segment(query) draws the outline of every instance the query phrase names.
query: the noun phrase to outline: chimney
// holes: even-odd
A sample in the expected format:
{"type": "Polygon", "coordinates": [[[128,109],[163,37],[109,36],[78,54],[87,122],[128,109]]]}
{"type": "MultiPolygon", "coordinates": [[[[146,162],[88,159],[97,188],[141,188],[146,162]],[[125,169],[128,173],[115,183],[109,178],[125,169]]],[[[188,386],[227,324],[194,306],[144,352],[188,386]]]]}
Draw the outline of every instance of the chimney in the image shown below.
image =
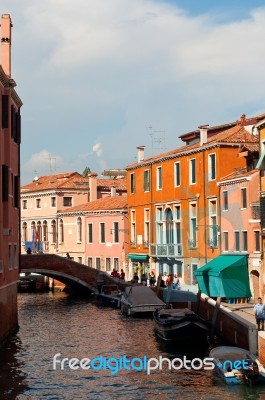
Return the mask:
{"type": "Polygon", "coordinates": [[[137,147],[138,153],[138,163],[139,163],[144,160],[144,150],[145,146],[139,146],[137,147]]]}
{"type": "Polygon", "coordinates": [[[89,179],[89,200],[90,202],[96,200],[97,200],[97,175],[96,173],[92,173],[88,175],[89,179]]]}
{"type": "Polygon", "coordinates": [[[246,115],[244,114],[242,114],[240,118],[240,122],[241,126],[244,126],[246,122],[246,115]]]}
{"type": "Polygon", "coordinates": [[[206,143],[207,143],[207,133],[209,125],[203,125],[198,127],[200,131],[200,146],[201,146],[206,143]]]}
{"type": "Polygon", "coordinates": [[[111,188],[111,197],[117,196],[116,195],[116,188],[117,187],[113,186],[111,188]]]}
{"type": "Polygon", "coordinates": [[[6,75],[10,78],[11,78],[11,32],[12,22],[9,14],[2,14],[1,21],[1,64],[4,71],[6,75]]]}

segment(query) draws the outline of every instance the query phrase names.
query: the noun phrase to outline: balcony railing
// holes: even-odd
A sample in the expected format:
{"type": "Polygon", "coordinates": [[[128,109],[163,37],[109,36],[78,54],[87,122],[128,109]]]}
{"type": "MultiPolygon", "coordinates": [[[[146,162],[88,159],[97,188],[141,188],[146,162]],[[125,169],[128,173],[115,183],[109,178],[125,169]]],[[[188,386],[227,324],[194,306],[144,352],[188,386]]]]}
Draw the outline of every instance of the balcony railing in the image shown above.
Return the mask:
{"type": "Polygon", "coordinates": [[[261,219],[260,218],[260,205],[258,204],[254,204],[251,206],[252,210],[252,219],[257,220],[261,219]]]}
{"type": "Polygon", "coordinates": [[[149,241],[145,241],[147,240],[143,241],[143,247],[145,248],[149,248],[149,241]]]}
{"type": "Polygon", "coordinates": [[[130,241],[130,244],[131,248],[136,248],[136,241],[130,241]]]}
{"type": "Polygon", "coordinates": [[[214,248],[218,247],[218,240],[216,239],[209,239],[208,241],[208,245],[209,247],[214,248]]]}
{"type": "Polygon", "coordinates": [[[160,244],[154,243],[156,244],[150,244],[150,248],[149,251],[151,256],[162,257],[178,257],[182,256],[182,244],[160,244]]]}

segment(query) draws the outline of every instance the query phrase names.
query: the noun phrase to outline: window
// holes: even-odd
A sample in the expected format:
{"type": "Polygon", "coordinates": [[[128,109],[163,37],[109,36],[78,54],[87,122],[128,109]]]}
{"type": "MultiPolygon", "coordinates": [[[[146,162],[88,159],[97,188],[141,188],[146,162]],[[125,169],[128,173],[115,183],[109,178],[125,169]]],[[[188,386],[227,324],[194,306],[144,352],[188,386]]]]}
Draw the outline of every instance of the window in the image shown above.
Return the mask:
{"type": "Polygon", "coordinates": [[[262,153],[261,153],[260,157],[256,166],[256,168],[259,168],[264,169],[264,165],[265,153],[265,141],[262,141],[261,146],[262,153]]]}
{"type": "Polygon", "coordinates": [[[41,208],[41,199],[36,199],[36,208],[41,208]]]}
{"type": "Polygon", "coordinates": [[[2,95],[2,128],[8,128],[9,116],[9,96],[7,95],[2,95]]]}
{"type": "Polygon", "coordinates": [[[236,231],[234,232],[235,236],[235,251],[240,251],[240,236],[238,231],[236,231]]]}
{"type": "Polygon", "coordinates": [[[22,209],[25,210],[27,209],[27,200],[23,200],[22,203],[22,209]]]}
{"type": "Polygon", "coordinates": [[[56,207],[56,197],[51,197],[51,207],[56,207]]]}
{"type": "Polygon", "coordinates": [[[223,249],[224,251],[228,251],[229,249],[229,233],[227,232],[223,232],[223,249]]]}
{"type": "Polygon", "coordinates": [[[195,184],[196,182],[196,159],[191,159],[189,162],[189,183],[191,184],[195,184]]]}
{"type": "Polygon", "coordinates": [[[215,180],[216,178],[216,155],[215,153],[208,155],[208,177],[209,181],[215,180]]]}
{"type": "Polygon", "coordinates": [[[119,258],[114,258],[113,262],[114,260],[114,267],[116,271],[119,271],[119,258]]]}
{"type": "Polygon", "coordinates": [[[226,190],[227,191],[223,191],[223,210],[226,211],[228,210],[228,191],[226,190]]]}
{"type": "Polygon", "coordinates": [[[81,217],[78,217],[77,220],[77,242],[82,242],[82,221],[81,217]]]}
{"type": "Polygon", "coordinates": [[[93,261],[92,257],[88,257],[87,262],[88,267],[92,268],[93,266],[93,261]]]}
{"type": "Polygon", "coordinates": [[[197,239],[196,235],[197,227],[197,205],[196,203],[192,203],[191,202],[189,211],[190,215],[190,230],[189,235],[190,233],[190,239],[189,244],[190,248],[195,248],[197,245],[197,239]]]}
{"type": "Polygon", "coordinates": [[[209,203],[209,246],[212,247],[217,247],[218,245],[218,235],[217,216],[217,204],[216,200],[210,200],[209,203]]]}
{"type": "Polygon", "coordinates": [[[246,188],[242,188],[241,191],[241,208],[246,209],[247,207],[247,190],[246,188]]]}
{"type": "Polygon", "coordinates": [[[144,247],[147,248],[149,247],[150,234],[149,229],[150,231],[150,225],[149,221],[150,217],[150,213],[149,209],[145,209],[144,212],[144,247]]]}
{"type": "Polygon", "coordinates": [[[22,242],[24,242],[24,244],[27,240],[27,223],[25,222],[23,222],[22,229],[22,242]]]}
{"type": "Polygon", "coordinates": [[[78,257],[77,260],[78,258],[78,263],[82,264],[82,257],[78,257]]]}
{"type": "Polygon", "coordinates": [[[131,194],[134,194],[135,192],[135,174],[133,173],[131,173],[130,178],[130,190],[131,194]]]}
{"type": "Polygon", "coordinates": [[[111,259],[107,257],[106,260],[106,271],[111,271],[111,259]]]}
{"type": "Polygon", "coordinates": [[[113,242],[115,243],[119,243],[119,224],[118,222],[114,222],[113,227],[114,227],[113,230],[113,242]]]}
{"type": "Polygon", "coordinates": [[[105,243],[105,223],[100,223],[100,243],[105,243]]]}
{"type": "MultiPolygon", "coordinates": [[[[175,226],[175,232],[176,238],[175,242],[178,244],[181,244],[181,207],[180,205],[176,205],[174,209],[174,218],[176,219],[175,226]]],[[[179,250],[178,253],[181,253],[179,250]]]]}
{"type": "Polygon", "coordinates": [[[51,225],[52,239],[52,243],[56,243],[57,234],[56,227],[56,221],[54,220],[52,220],[51,225]]]}
{"type": "Polygon", "coordinates": [[[12,246],[10,243],[8,246],[8,269],[11,270],[12,270],[12,246]]]}
{"type": "Polygon", "coordinates": [[[136,247],[136,229],[135,214],[135,210],[132,210],[131,213],[131,237],[130,241],[131,247],[136,247]]]}
{"type": "Polygon", "coordinates": [[[98,257],[96,257],[96,269],[99,270],[101,269],[101,259],[98,257]]]}
{"type": "Polygon", "coordinates": [[[248,242],[247,231],[242,231],[243,247],[243,251],[247,251],[248,249],[248,242]]]}
{"type": "Polygon", "coordinates": [[[88,243],[93,243],[93,228],[92,223],[88,223],[88,243]]]}
{"type": "Polygon", "coordinates": [[[180,186],[180,162],[176,162],[175,165],[175,186],[177,186],[175,187],[180,186]]]}
{"type": "Polygon", "coordinates": [[[2,200],[3,202],[7,202],[8,201],[9,189],[9,169],[8,165],[4,165],[3,163],[2,168],[2,200]]]}
{"type": "Polygon", "coordinates": [[[63,197],[63,206],[66,207],[72,207],[72,197],[63,197]]]}
{"type": "Polygon", "coordinates": [[[160,166],[161,167],[157,167],[156,180],[156,187],[158,190],[162,189],[162,167],[160,166]]]}
{"type": "Polygon", "coordinates": [[[197,278],[196,274],[195,274],[198,268],[198,265],[193,263],[191,265],[191,284],[197,284],[197,278]]]}
{"type": "Polygon", "coordinates": [[[162,223],[163,215],[163,211],[161,207],[158,207],[156,213],[156,231],[157,229],[156,235],[158,245],[163,243],[163,221],[162,223]]]}
{"type": "Polygon", "coordinates": [[[144,173],[144,190],[145,192],[149,192],[150,190],[150,170],[145,170],[144,173]]]}
{"type": "Polygon", "coordinates": [[[60,219],[59,224],[59,242],[62,243],[64,242],[64,228],[63,221],[64,220],[60,219]]]}
{"type": "Polygon", "coordinates": [[[260,232],[258,231],[254,231],[255,246],[255,250],[256,252],[260,252],[261,251],[260,242],[260,232]]]}

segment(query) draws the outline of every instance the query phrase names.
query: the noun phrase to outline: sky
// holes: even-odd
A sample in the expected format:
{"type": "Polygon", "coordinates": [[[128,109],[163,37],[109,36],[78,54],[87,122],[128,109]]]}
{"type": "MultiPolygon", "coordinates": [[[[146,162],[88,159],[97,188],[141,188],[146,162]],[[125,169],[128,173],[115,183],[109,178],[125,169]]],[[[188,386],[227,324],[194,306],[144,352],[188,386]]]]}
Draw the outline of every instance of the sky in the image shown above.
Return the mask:
{"type": "Polygon", "coordinates": [[[183,145],[178,136],[205,124],[216,125],[236,121],[244,112],[248,117],[265,113],[264,89],[265,85],[265,1],[223,0],[76,0],[46,0],[42,2],[34,0],[1,0],[1,14],[10,14],[13,23],[12,38],[12,77],[17,83],[16,90],[23,103],[22,109],[21,184],[27,184],[37,176],[74,171],[82,173],[87,166],[100,176],[104,170],[122,168],[137,160],[137,146],[144,144],[146,157],[183,145]]]}

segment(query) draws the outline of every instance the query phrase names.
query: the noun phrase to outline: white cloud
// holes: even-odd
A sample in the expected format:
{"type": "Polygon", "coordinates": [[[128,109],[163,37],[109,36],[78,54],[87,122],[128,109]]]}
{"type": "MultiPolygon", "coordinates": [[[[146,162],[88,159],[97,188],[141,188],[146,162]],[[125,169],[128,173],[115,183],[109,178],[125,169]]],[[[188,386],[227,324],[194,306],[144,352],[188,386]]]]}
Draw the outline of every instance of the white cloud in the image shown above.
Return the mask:
{"type": "Polygon", "coordinates": [[[96,156],[100,157],[102,154],[102,147],[101,143],[96,143],[93,147],[93,152],[96,156]]]}
{"type": "Polygon", "coordinates": [[[167,148],[177,147],[179,135],[206,123],[213,124],[224,123],[239,118],[242,113],[249,115],[265,111],[264,90],[264,74],[265,56],[263,40],[265,36],[265,8],[254,9],[247,17],[226,21],[211,13],[193,17],[179,8],[161,1],[143,0],[77,0],[71,3],[64,0],[46,0],[42,2],[24,1],[22,6],[15,0],[9,0],[10,12],[13,22],[13,74],[18,86],[17,90],[24,103],[22,110],[22,175],[26,173],[33,160],[32,154],[40,154],[39,146],[46,142],[62,160],[61,169],[66,170],[72,165],[84,169],[87,164],[91,169],[123,167],[134,160],[136,145],[147,144],[146,153],[151,154],[151,141],[147,126],[152,125],[155,130],[165,132],[165,141],[167,148]],[[93,149],[87,161],[82,155],[84,148],[93,149]]]}

